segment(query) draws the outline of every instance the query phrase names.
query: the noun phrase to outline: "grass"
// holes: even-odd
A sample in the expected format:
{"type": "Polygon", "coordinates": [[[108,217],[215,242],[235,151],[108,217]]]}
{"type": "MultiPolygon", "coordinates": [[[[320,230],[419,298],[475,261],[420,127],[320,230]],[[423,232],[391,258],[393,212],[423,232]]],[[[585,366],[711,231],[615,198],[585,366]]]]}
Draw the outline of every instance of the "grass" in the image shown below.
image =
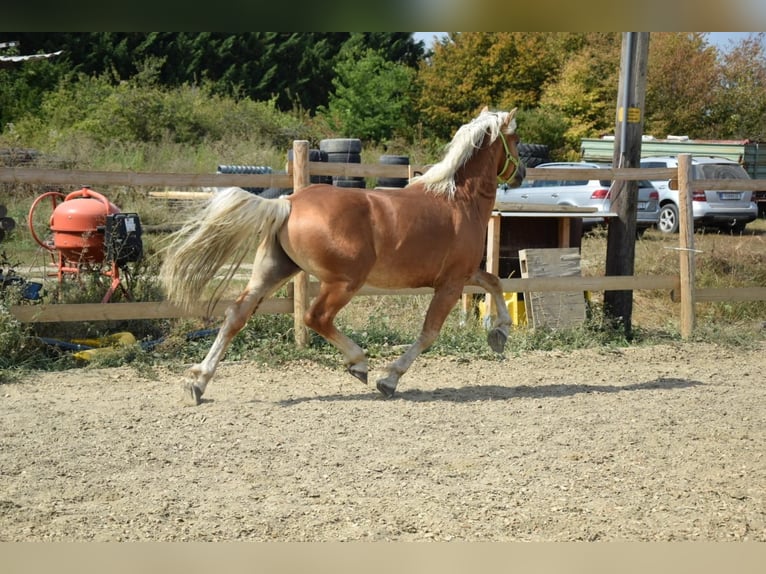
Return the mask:
{"type": "MultiPolygon", "coordinates": [[[[747,226],[745,233],[736,236],[711,230],[696,230],[694,237],[694,247],[700,252],[695,255],[695,287],[735,288],[766,285],[766,219],[759,219],[747,226]]],[[[766,301],[747,302],[698,302],[695,306],[696,323],[695,336],[717,340],[762,339],[766,331],[763,326],[766,316],[766,301]]],[[[648,230],[636,244],[634,275],[678,274],[680,263],[677,235],[667,235],[655,230],[648,230]]],[[[633,324],[648,331],[661,331],[672,334],[679,333],[680,304],[673,302],[667,292],[659,291],[634,291],[633,324]]],[[[584,275],[597,275],[602,273],[605,266],[605,234],[597,234],[583,237],[582,254],[584,275]]]]}

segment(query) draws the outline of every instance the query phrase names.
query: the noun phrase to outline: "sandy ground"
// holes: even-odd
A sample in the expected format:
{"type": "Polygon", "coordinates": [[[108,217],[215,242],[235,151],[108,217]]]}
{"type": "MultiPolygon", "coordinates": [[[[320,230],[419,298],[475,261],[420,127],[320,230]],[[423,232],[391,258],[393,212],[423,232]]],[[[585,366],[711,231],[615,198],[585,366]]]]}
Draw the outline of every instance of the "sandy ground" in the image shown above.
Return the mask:
{"type": "Polygon", "coordinates": [[[182,406],[178,373],[158,368],[148,375],[130,367],[37,374],[21,382],[0,385],[0,541],[173,541],[252,540],[262,541],[415,540],[524,541],[624,540],[637,541],[766,540],[766,344],[750,351],[682,343],[612,351],[532,352],[495,361],[469,361],[423,355],[401,381],[397,397],[387,400],[340,370],[305,362],[276,369],[250,362],[223,363],[199,407],[182,406]]]}

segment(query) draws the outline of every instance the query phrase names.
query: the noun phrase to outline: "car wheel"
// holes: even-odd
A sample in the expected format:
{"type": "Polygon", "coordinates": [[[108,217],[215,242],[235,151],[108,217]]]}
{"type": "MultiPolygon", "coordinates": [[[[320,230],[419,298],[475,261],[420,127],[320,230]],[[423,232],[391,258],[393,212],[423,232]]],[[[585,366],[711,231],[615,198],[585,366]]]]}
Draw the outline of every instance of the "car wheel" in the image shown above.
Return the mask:
{"type": "Polygon", "coordinates": [[[678,210],[676,206],[670,202],[661,207],[658,224],[657,223],[658,228],[661,232],[669,234],[678,232],[679,222],[678,210]]]}

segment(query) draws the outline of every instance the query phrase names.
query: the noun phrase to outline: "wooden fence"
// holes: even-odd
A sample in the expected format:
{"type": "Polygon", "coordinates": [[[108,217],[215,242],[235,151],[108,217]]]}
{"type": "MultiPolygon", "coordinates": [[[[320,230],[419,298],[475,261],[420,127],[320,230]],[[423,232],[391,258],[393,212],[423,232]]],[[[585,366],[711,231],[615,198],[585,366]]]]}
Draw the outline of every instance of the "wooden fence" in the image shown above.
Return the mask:
{"type": "MultiPolygon", "coordinates": [[[[675,301],[681,304],[680,329],[683,337],[691,336],[695,325],[694,303],[705,301],[743,301],[766,300],[766,287],[758,286],[730,289],[695,289],[694,244],[691,195],[691,188],[753,190],[766,189],[766,180],[692,180],[691,155],[681,154],[678,168],[626,168],[559,170],[527,169],[530,179],[607,179],[620,180],[667,179],[677,181],[680,197],[679,274],[655,276],[550,277],[501,280],[504,292],[557,292],[633,290],[668,290],[675,301]]],[[[30,168],[0,168],[0,182],[59,185],[123,186],[136,187],[274,187],[300,189],[309,184],[311,175],[378,178],[409,178],[414,172],[427,170],[429,166],[324,163],[309,161],[309,142],[301,140],[293,143],[293,162],[288,163],[287,174],[174,174],[34,169],[30,168]]],[[[19,305],[10,307],[11,312],[21,322],[54,322],[173,318],[195,316],[219,317],[231,301],[222,301],[213,310],[203,305],[186,312],[167,302],[19,305]]],[[[303,272],[292,281],[288,296],[265,300],[258,313],[292,313],[294,317],[296,345],[305,346],[308,341],[308,331],[302,319],[311,299],[316,293],[316,284],[303,272]]],[[[566,211],[544,206],[498,203],[495,213],[540,210],[552,213],[566,211]]],[[[431,293],[432,289],[383,290],[365,286],[359,295],[410,295],[431,293]]],[[[489,225],[487,268],[496,268],[497,226],[489,225]]],[[[184,192],[194,198],[204,198],[210,194],[202,192],[184,192]]],[[[483,293],[481,289],[469,287],[463,293],[483,293]]],[[[165,192],[156,192],[152,195],[175,197],[165,192]]]]}

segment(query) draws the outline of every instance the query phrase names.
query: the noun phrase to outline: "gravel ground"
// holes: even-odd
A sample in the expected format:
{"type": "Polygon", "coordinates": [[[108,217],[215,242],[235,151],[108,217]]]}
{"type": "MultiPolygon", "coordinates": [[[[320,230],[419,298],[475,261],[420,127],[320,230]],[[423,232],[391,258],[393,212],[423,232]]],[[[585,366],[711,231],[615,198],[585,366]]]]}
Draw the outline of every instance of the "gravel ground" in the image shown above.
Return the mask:
{"type": "Polygon", "coordinates": [[[388,401],[340,370],[305,362],[276,368],[249,362],[223,362],[200,407],[182,407],[179,373],[159,368],[148,374],[130,367],[35,374],[20,382],[0,384],[0,541],[198,541],[221,540],[286,541],[398,540],[538,541],[613,540],[642,541],[766,541],[766,344],[745,351],[705,344],[680,343],[609,351],[531,352],[493,362],[423,355],[402,380],[396,397],[388,401]]]}

